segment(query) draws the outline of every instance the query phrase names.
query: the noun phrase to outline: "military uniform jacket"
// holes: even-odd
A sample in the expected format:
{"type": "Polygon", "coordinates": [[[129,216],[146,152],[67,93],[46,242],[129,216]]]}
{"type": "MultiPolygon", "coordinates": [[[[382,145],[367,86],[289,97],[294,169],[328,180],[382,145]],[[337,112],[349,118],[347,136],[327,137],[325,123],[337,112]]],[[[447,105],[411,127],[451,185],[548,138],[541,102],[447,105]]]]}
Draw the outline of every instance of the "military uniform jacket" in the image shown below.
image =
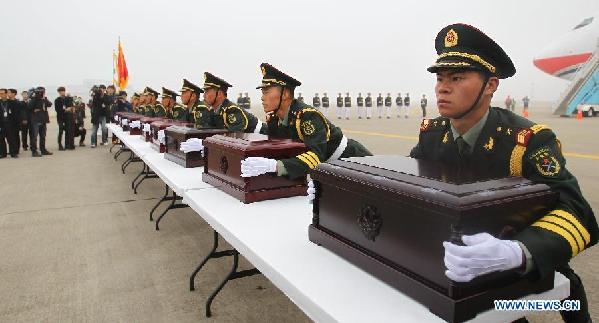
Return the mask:
{"type": "Polygon", "coordinates": [[[362,97],[358,97],[357,100],[357,106],[359,107],[363,107],[364,105],[364,98],[362,97]]]}
{"type": "Polygon", "coordinates": [[[565,167],[566,161],[561,152],[561,145],[555,134],[547,126],[535,124],[507,110],[491,107],[485,124],[470,155],[459,158],[448,118],[427,119],[423,120],[418,144],[411,150],[410,157],[435,161],[459,167],[477,168],[496,176],[522,176],[534,182],[547,184],[553,190],[559,193],[559,201],[552,211],[519,233],[514,238],[524,244],[532,256],[536,274],[542,277],[567,264],[570,259],[585,249],[597,243],[598,227],[592,210],[582,194],[576,179],[565,167]]]}
{"type": "Polygon", "coordinates": [[[406,96],[404,99],[404,106],[408,107],[410,104],[410,98],[406,96]]]}
{"type": "Polygon", "coordinates": [[[382,106],[383,106],[383,97],[379,97],[381,96],[377,97],[376,101],[377,107],[382,106]]]}
{"type": "Polygon", "coordinates": [[[328,108],[329,106],[329,98],[327,97],[323,97],[322,100],[322,105],[324,108],[328,108]]]}
{"type": "Polygon", "coordinates": [[[387,107],[391,107],[392,105],[392,101],[391,97],[386,97],[385,100],[385,106],[387,107]]]}
{"type": "Polygon", "coordinates": [[[395,99],[397,100],[395,101],[397,106],[403,106],[403,101],[401,96],[399,96],[395,99]]]}
{"type": "Polygon", "coordinates": [[[343,102],[344,102],[342,97],[337,97],[337,107],[343,107],[343,102]]]}
{"type": "Polygon", "coordinates": [[[344,103],[345,107],[351,107],[351,97],[347,96],[344,99],[344,103]]]}
{"type": "Polygon", "coordinates": [[[247,132],[245,133],[259,132],[262,127],[262,123],[258,126],[259,121],[257,117],[236,105],[227,99],[226,98],[217,110],[210,110],[211,115],[210,118],[211,119],[210,126],[214,128],[225,128],[232,132],[247,132]]]}
{"type": "Polygon", "coordinates": [[[160,103],[156,103],[153,110],[153,117],[166,117],[167,115],[167,111],[165,107],[160,103]]]}
{"type": "Polygon", "coordinates": [[[138,114],[145,115],[146,107],[146,105],[144,104],[140,104],[142,105],[138,105],[138,106],[133,112],[138,114]]]}
{"type": "MultiPolygon", "coordinates": [[[[287,176],[292,179],[306,175],[311,170],[315,168],[319,163],[324,162],[332,157],[344,139],[341,129],[330,123],[319,110],[298,101],[293,100],[288,113],[287,126],[275,116],[270,118],[267,123],[267,130],[265,134],[278,138],[284,138],[302,141],[309,149],[306,153],[301,154],[292,158],[281,160],[287,172],[287,176]]],[[[346,147],[338,158],[361,156],[371,155],[370,152],[357,142],[349,139],[346,147]]]]}
{"type": "Polygon", "coordinates": [[[155,105],[149,104],[145,106],[144,116],[149,117],[154,117],[155,111],[155,105]]]}
{"type": "Polygon", "coordinates": [[[320,106],[320,98],[318,97],[314,97],[313,100],[313,105],[315,108],[319,108],[320,106]]]}
{"type": "Polygon", "coordinates": [[[192,121],[193,119],[190,112],[189,111],[185,106],[179,104],[175,104],[175,105],[172,109],[171,116],[173,120],[184,121],[192,121]]]}
{"type": "Polygon", "coordinates": [[[370,97],[366,97],[365,99],[365,103],[366,107],[372,107],[372,98],[370,97]]]}
{"type": "Polygon", "coordinates": [[[208,108],[203,101],[198,101],[191,110],[191,114],[194,122],[197,129],[206,128],[211,128],[211,112],[208,108]]]}

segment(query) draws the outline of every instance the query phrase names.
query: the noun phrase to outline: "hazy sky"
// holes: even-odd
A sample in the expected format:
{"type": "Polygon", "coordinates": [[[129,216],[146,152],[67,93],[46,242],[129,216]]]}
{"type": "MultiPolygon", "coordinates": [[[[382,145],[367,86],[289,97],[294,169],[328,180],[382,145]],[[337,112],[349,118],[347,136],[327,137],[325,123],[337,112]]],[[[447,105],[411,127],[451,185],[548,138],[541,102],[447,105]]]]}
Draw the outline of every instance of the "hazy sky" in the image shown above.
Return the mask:
{"type": "Polygon", "coordinates": [[[478,27],[498,42],[511,57],[517,68],[516,76],[501,82],[496,98],[502,98],[509,94],[519,97],[529,95],[538,100],[555,100],[568,82],[545,74],[534,67],[532,60],[541,49],[555,38],[571,29],[584,18],[599,11],[599,0],[542,1],[505,0],[501,1],[327,1],[323,0],[287,1],[133,1],[119,0],[95,1],[73,0],[37,1],[3,1],[0,27],[3,67],[0,76],[0,86],[23,88],[36,85],[82,84],[85,79],[112,80],[112,52],[120,35],[123,44],[130,75],[130,86],[134,91],[149,85],[158,91],[162,85],[178,91],[183,76],[198,84],[203,82],[202,73],[207,70],[234,84],[233,92],[246,91],[256,98],[259,92],[254,89],[260,79],[259,63],[269,62],[303,82],[298,91],[310,97],[316,92],[327,91],[331,97],[338,92],[393,92],[410,92],[413,97],[425,93],[433,97],[434,76],[426,71],[426,67],[435,60],[434,37],[443,26],[456,22],[465,22],[478,27]]]}

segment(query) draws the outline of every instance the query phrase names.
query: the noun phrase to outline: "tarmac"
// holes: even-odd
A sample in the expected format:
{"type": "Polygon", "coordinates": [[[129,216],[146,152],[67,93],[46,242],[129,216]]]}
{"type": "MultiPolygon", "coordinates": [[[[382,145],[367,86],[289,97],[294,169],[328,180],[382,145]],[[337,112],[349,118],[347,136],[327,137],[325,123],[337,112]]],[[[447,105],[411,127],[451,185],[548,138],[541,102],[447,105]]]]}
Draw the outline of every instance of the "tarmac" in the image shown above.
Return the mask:
{"type": "MultiPolygon", "coordinates": [[[[90,149],[90,121],[85,119],[88,130],[87,147],[78,147],[73,151],[58,151],[56,118],[51,116],[46,147],[55,154],[33,159],[29,151],[22,151],[18,159],[7,158],[0,160],[0,250],[0,322],[310,322],[309,318],[290,300],[263,276],[259,275],[229,282],[213,303],[213,318],[204,317],[204,301],[229,270],[231,261],[227,258],[212,260],[196,279],[196,291],[189,292],[188,277],[201,258],[208,253],[211,242],[211,228],[191,208],[171,210],[161,223],[161,231],[156,231],[148,216],[149,211],[164,192],[164,184],[158,179],[148,179],[140,187],[137,194],[132,193],[130,182],[141,171],[141,162],[128,167],[125,176],[119,171],[123,156],[116,163],[108,151],[110,145],[90,149]]],[[[534,107],[530,108],[530,118],[553,129],[561,140],[568,168],[578,179],[585,196],[595,211],[599,210],[599,117],[579,119],[554,117],[548,107],[534,107]]],[[[342,128],[346,135],[361,142],[374,153],[407,155],[418,139],[421,112],[419,107],[412,107],[410,118],[398,118],[395,110],[392,119],[357,119],[355,106],[350,120],[339,120],[334,115],[335,108],[329,108],[327,113],[331,121],[342,128]]],[[[599,248],[593,247],[577,256],[571,263],[584,282],[593,320],[599,323],[599,248]]],[[[532,322],[561,322],[558,313],[544,312],[527,317],[532,322]]],[[[250,110],[263,119],[260,105],[250,110]]],[[[251,264],[242,259],[240,269],[252,268],[251,264]]]]}

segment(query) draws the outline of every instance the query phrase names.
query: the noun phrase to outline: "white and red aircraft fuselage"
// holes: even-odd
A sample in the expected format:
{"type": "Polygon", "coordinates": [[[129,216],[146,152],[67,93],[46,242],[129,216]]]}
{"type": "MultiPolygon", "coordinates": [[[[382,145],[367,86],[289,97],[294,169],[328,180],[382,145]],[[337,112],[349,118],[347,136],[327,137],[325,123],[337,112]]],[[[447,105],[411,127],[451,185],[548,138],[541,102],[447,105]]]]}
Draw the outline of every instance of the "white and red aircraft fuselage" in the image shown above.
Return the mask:
{"type": "Polygon", "coordinates": [[[599,14],[594,15],[586,18],[567,33],[557,38],[545,48],[541,52],[533,61],[534,65],[541,70],[547,73],[560,78],[571,80],[579,69],[587,62],[597,48],[599,39],[599,14]]]}

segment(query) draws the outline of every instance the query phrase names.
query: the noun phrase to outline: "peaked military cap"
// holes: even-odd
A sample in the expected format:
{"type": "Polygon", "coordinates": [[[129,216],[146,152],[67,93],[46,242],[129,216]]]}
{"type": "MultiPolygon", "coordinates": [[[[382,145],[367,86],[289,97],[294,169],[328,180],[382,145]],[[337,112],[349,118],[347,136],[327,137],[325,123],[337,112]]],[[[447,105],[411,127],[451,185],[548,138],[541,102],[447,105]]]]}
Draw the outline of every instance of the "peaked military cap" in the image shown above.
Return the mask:
{"type": "Polygon", "coordinates": [[[159,93],[159,92],[156,91],[149,87],[146,87],[144,91],[144,94],[147,95],[152,95],[156,97],[158,97],[159,93]]]}
{"type": "Polygon", "coordinates": [[[271,65],[267,63],[262,63],[260,66],[262,73],[262,81],[261,85],[256,88],[259,89],[268,87],[273,86],[281,86],[289,88],[294,88],[301,85],[301,82],[286,74],[271,65]]]}
{"type": "Polygon", "coordinates": [[[132,98],[136,98],[135,97],[139,98],[140,96],[137,92],[134,92],[133,96],[132,94],[132,98]]]}
{"type": "Polygon", "coordinates": [[[436,73],[440,69],[454,68],[479,70],[488,74],[502,79],[510,77],[514,75],[516,71],[511,59],[499,45],[489,37],[473,26],[458,23],[444,27],[438,34],[435,40],[435,46],[438,56],[436,62],[431,65],[427,70],[432,73],[436,73]]]}
{"type": "Polygon", "coordinates": [[[177,99],[175,98],[179,95],[174,91],[170,90],[164,87],[162,87],[162,98],[168,98],[177,99]]]}
{"type": "Polygon", "coordinates": [[[197,93],[197,94],[205,92],[200,87],[189,81],[187,79],[183,79],[183,85],[180,91],[180,92],[191,91],[197,93]]]}
{"type": "Polygon", "coordinates": [[[232,87],[232,85],[220,78],[208,72],[204,72],[204,89],[213,88],[219,89],[221,90],[225,90],[230,87],[232,87]]]}

